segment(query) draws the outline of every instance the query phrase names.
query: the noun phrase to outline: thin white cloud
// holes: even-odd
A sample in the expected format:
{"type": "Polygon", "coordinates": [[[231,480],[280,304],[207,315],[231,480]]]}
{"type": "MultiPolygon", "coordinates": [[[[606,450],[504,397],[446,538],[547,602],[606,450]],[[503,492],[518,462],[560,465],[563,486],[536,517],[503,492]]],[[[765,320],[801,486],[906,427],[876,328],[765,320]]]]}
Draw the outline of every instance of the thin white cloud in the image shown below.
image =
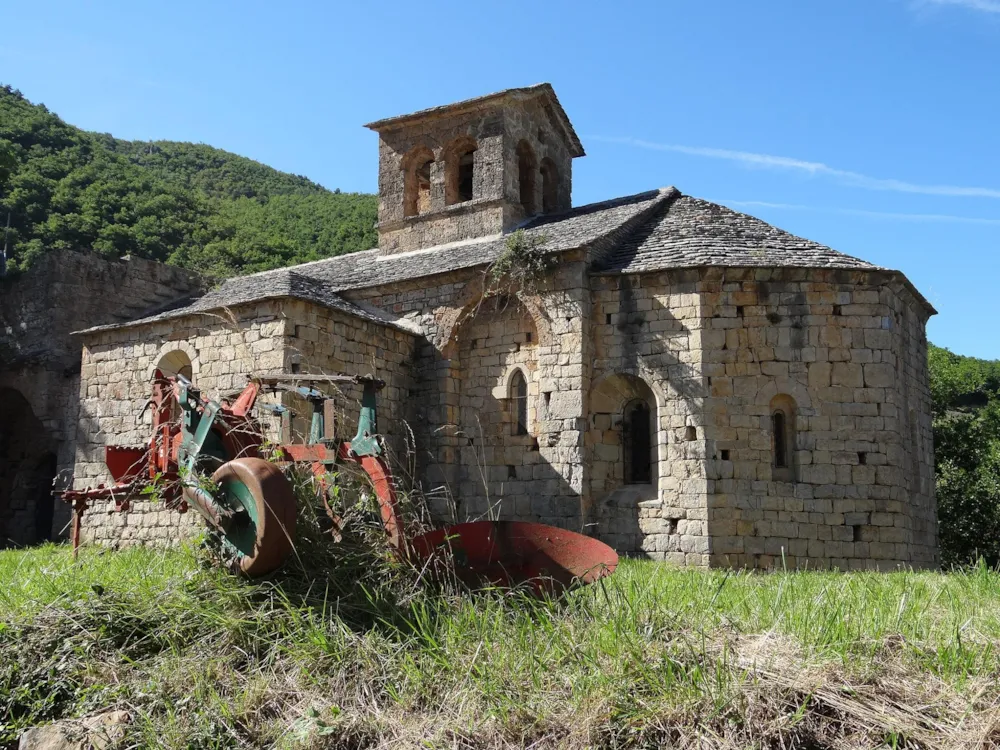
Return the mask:
{"type": "Polygon", "coordinates": [[[895,179],[877,178],[854,172],[835,168],[823,163],[806,161],[787,157],[723,149],[657,143],[631,138],[589,136],[588,140],[622,144],[650,150],[682,153],[687,155],[731,161],[750,167],[792,170],[834,179],[842,184],[863,189],[952,197],[971,197],[1000,199],[1000,189],[991,188],[944,185],[924,185],[895,179]]]}
{"type": "Polygon", "coordinates": [[[996,219],[940,214],[923,214],[884,212],[846,208],[813,206],[750,200],[748,201],[720,201],[723,205],[740,208],[767,208],[781,210],[810,211],[843,215],[861,216],[873,218],[913,222],[942,222],[1000,226],[1000,219],[996,219]]]}
{"type": "Polygon", "coordinates": [[[982,12],[1000,14],[1000,1],[996,0],[921,0],[920,6],[956,6],[982,12]]]}

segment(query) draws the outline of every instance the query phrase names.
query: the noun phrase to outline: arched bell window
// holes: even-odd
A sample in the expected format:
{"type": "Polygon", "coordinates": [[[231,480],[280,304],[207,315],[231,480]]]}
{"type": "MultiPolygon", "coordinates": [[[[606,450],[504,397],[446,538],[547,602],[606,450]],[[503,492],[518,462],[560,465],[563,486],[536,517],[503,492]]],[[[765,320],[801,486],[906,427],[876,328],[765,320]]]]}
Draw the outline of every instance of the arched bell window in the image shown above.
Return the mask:
{"type": "Polygon", "coordinates": [[[475,139],[463,137],[451,144],[447,150],[445,166],[446,170],[445,201],[447,206],[472,200],[474,196],[475,172],[475,155],[478,147],[475,139]]]}
{"type": "Polygon", "coordinates": [[[512,434],[517,435],[525,435],[529,434],[528,425],[528,385],[523,373],[516,369],[511,378],[509,386],[509,401],[511,414],[512,434]]]}
{"type": "Polygon", "coordinates": [[[652,411],[646,400],[636,399],[625,405],[623,423],[624,479],[626,484],[648,484],[652,482],[653,452],[653,426],[652,411]]]}
{"type": "Polygon", "coordinates": [[[434,156],[430,149],[425,147],[417,147],[404,158],[404,216],[411,217],[427,211],[431,208],[431,169],[434,162],[434,156]]]}
{"type": "Polygon", "coordinates": [[[530,216],[536,213],[535,191],[537,164],[533,150],[527,141],[521,141],[517,147],[519,187],[519,200],[526,215],[530,216]]]}

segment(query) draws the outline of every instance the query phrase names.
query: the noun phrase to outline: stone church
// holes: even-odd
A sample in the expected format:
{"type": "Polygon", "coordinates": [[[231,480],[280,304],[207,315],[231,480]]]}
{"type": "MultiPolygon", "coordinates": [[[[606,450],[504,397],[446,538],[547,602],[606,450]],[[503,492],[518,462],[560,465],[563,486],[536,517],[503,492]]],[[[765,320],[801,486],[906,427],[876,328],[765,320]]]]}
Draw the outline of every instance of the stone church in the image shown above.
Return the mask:
{"type": "MultiPolygon", "coordinates": [[[[159,313],[83,330],[75,452],[75,484],[81,487],[108,480],[102,458],[105,444],[142,444],[150,429],[138,419],[155,368],[185,373],[212,395],[237,392],[252,372],[375,374],[386,381],[378,416],[404,482],[420,486],[440,521],[485,518],[535,520],[593,534],[622,552],[696,566],[880,568],[937,566],[938,553],[925,326],[934,309],[900,271],[881,268],[669,186],[575,208],[571,203],[573,163],[585,150],[550,85],[541,84],[372,122],[379,139],[378,248],[230,280],[208,292],[169,302],[159,313]],[[485,295],[490,266],[517,238],[551,262],[539,284],[498,296],[485,295]]],[[[84,533],[105,544],[153,540],[182,533],[189,521],[143,502],[128,516],[91,510],[84,533]]],[[[350,417],[357,394],[346,391],[343,412],[350,417]]]]}

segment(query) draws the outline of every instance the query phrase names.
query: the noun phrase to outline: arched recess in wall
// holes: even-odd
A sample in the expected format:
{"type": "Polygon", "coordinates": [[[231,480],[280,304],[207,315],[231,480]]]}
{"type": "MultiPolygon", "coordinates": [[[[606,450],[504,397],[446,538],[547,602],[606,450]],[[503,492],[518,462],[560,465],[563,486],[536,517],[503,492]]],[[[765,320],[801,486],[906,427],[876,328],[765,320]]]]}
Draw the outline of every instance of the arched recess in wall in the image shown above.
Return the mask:
{"type": "Polygon", "coordinates": [[[475,196],[475,157],[478,147],[477,142],[471,137],[463,136],[450,143],[445,150],[445,197],[447,206],[472,200],[475,196]]]}
{"type": "Polygon", "coordinates": [[[56,445],[26,399],[18,390],[0,387],[0,546],[33,544],[52,538],[52,526],[56,499],[51,494],[56,473],[56,445]]]}
{"type": "Polygon", "coordinates": [[[173,377],[179,375],[189,380],[193,380],[193,364],[191,359],[187,352],[179,349],[175,349],[164,354],[159,358],[156,367],[160,370],[162,374],[168,377],[173,377]]]}
{"type": "MultiPolygon", "coordinates": [[[[449,359],[457,356],[459,345],[459,335],[463,327],[485,307],[489,309],[497,309],[499,301],[495,298],[484,299],[484,287],[482,278],[473,278],[465,286],[454,307],[440,316],[438,320],[438,329],[433,342],[444,358],[449,359]]],[[[511,301],[523,307],[531,317],[537,343],[542,346],[550,345],[553,337],[551,323],[539,299],[519,292],[514,298],[508,298],[507,305],[511,301]]],[[[501,302],[500,307],[506,306],[501,302]]]]}
{"type": "Polygon", "coordinates": [[[523,140],[518,144],[517,151],[519,187],[519,200],[526,215],[530,216],[536,214],[536,183],[535,176],[538,169],[537,160],[533,150],[527,141],[523,140]]]}
{"type": "Polygon", "coordinates": [[[164,344],[153,358],[146,373],[146,380],[151,382],[158,368],[167,376],[180,374],[197,384],[199,375],[199,361],[196,349],[185,341],[172,341],[164,344]]]}
{"type": "Polygon", "coordinates": [[[542,212],[547,214],[557,211],[559,207],[559,173],[553,160],[547,157],[542,160],[540,168],[540,172],[542,184],[542,212]]]}
{"type": "Polygon", "coordinates": [[[797,446],[796,423],[798,411],[795,399],[787,394],[778,394],[771,399],[769,406],[769,429],[770,433],[772,477],[775,481],[790,482],[796,481],[796,454],[797,446]]]}
{"type": "Polygon", "coordinates": [[[595,498],[624,486],[647,486],[654,497],[658,486],[662,457],[657,399],[650,385],[636,375],[629,373],[613,373],[595,381],[590,392],[587,441],[591,454],[591,490],[595,498]]]}
{"type": "Polygon", "coordinates": [[[427,146],[418,146],[407,153],[402,162],[402,167],[404,174],[404,217],[416,216],[431,209],[431,171],[434,161],[434,154],[427,146]]]}
{"type": "Polygon", "coordinates": [[[460,519],[484,517],[514,517],[517,504],[530,503],[527,484],[522,480],[532,477],[532,467],[538,463],[537,425],[544,407],[539,397],[537,375],[538,333],[532,316],[515,296],[498,304],[484,304],[461,323],[455,333],[456,345],[447,379],[442,384],[446,401],[454,394],[456,432],[457,486],[454,491],[460,519]]]}

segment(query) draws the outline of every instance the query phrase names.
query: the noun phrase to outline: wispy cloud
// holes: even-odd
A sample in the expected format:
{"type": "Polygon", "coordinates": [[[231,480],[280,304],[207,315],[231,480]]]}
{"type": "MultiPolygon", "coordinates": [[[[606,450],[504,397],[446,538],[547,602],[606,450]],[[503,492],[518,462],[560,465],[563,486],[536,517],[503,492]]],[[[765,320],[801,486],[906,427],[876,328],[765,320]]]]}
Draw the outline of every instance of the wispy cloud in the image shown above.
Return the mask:
{"type": "Polygon", "coordinates": [[[956,6],[982,12],[1000,14],[1000,0],[920,0],[917,6],[956,6]]]}
{"type": "Polygon", "coordinates": [[[807,161],[787,157],[724,149],[657,143],[631,138],[589,136],[588,140],[628,145],[649,150],[682,153],[688,155],[736,162],[749,167],[792,170],[834,179],[842,184],[865,189],[928,195],[956,197],[974,197],[1000,199],[1000,189],[949,185],[931,185],[919,184],[896,179],[878,178],[851,171],[834,168],[824,163],[807,161]]]}
{"type": "Polygon", "coordinates": [[[842,215],[860,216],[881,219],[911,222],[941,222],[1000,226],[1000,219],[983,218],[941,214],[904,213],[884,212],[848,208],[813,206],[794,204],[750,200],[748,201],[719,201],[725,205],[737,208],[767,208],[781,210],[809,211],[842,215]]]}

